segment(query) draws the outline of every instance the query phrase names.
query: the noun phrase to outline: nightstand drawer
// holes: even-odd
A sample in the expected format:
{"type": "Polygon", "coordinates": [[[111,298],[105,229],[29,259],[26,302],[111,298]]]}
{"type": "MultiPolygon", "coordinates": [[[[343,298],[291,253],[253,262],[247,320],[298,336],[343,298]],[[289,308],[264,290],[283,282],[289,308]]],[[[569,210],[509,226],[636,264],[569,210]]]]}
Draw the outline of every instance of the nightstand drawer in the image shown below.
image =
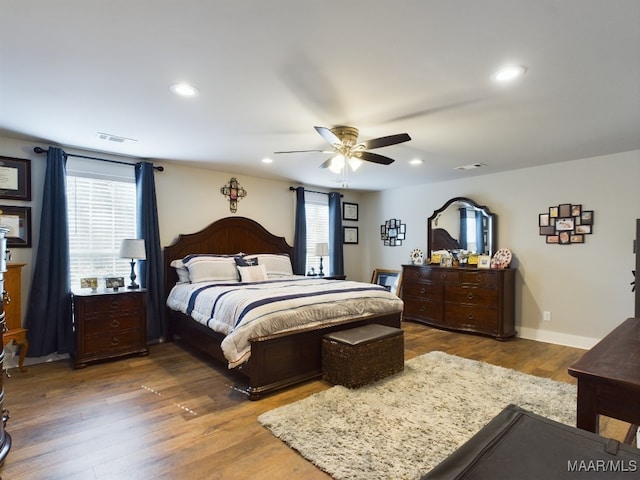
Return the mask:
{"type": "Polygon", "coordinates": [[[111,333],[134,328],[140,328],[140,311],[124,311],[122,312],[111,312],[108,316],[100,315],[93,317],[88,316],[84,325],[84,331],[86,335],[90,335],[100,333],[111,333]]]}
{"type": "Polygon", "coordinates": [[[135,309],[139,307],[143,296],[139,295],[129,295],[127,293],[89,297],[83,298],[82,302],[85,314],[90,315],[101,313],[116,312],[129,309],[135,309]]]}
{"type": "Polygon", "coordinates": [[[86,356],[93,356],[101,354],[107,354],[118,353],[123,351],[127,352],[133,348],[137,348],[142,342],[140,330],[127,330],[110,334],[89,335],[85,339],[84,352],[86,356]]]}

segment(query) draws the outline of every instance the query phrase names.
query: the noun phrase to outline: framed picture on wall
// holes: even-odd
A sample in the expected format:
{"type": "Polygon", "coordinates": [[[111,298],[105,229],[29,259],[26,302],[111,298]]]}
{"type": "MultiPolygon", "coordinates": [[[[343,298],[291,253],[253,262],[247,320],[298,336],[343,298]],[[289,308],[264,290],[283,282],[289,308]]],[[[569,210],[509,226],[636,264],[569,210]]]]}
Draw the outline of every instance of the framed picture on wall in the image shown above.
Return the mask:
{"type": "Polygon", "coordinates": [[[358,204],[344,202],[342,206],[343,206],[343,220],[358,221],[358,204]]]}
{"type": "Polygon", "coordinates": [[[31,201],[31,162],[27,159],[19,159],[0,156],[0,199],[9,199],[16,200],[31,201]]]}
{"type": "Polygon", "coordinates": [[[346,244],[358,244],[358,227],[343,227],[343,243],[346,244]]]}
{"type": "Polygon", "coordinates": [[[21,206],[4,206],[0,205],[0,227],[5,228],[9,231],[6,235],[7,243],[7,247],[12,248],[18,247],[31,248],[31,207],[21,206]]]}

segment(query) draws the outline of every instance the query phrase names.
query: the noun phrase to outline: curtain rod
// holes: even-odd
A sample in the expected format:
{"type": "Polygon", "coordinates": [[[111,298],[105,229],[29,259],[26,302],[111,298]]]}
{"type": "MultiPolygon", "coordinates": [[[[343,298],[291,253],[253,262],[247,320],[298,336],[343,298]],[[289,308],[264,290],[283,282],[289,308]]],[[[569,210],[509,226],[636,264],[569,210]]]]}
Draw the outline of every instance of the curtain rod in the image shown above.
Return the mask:
{"type": "MultiPolygon", "coordinates": [[[[305,189],[303,190],[306,192],[321,194],[330,195],[330,193],[318,191],[311,190],[305,189]]],[[[289,189],[291,191],[295,191],[296,189],[296,187],[290,186],[289,189]]],[[[343,198],[343,194],[339,194],[341,198],[343,198]]]]}
{"type": "MultiPolygon", "coordinates": [[[[119,164],[132,166],[136,165],[131,163],[122,161],[106,159],[88,156],[72,154],[69,154],[65,152],[65,156],[68,157],[84,158],[87,159],[119,164]]],[[[48,152],[49,151],[38,146],[34,147],[34,152],[40,154],[48,152]]],[[[152,167],[156,170],[161,172],[165,170],[163,166],[154,166],[152,167]]]]}

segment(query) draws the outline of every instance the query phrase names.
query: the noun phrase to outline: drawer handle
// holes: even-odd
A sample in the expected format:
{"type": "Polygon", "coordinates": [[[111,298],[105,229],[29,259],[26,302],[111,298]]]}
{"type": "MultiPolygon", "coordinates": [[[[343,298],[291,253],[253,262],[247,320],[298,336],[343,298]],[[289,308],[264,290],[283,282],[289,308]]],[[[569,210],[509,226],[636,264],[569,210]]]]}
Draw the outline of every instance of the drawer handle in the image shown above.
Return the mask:
{"type": "Polygon", "coordinates": [[[423,312],[426,310],[425,306],[423,305],[420,306],[420,311],[423,312]]]}
{"type": "Polygon", "coordinates": [[[469,320],[473,320],[474,318],[473,314],[468,314],[467,317],[469,320]]]}
{"type": "Polygon", "coordinates": [[[118,301],[117,300],[113,300],[115,301],[112,301],[111,306],[112,309],[117,309],[119,305],[118,301]]]}
{"type": "Polygon", "coordinates": [[[441,273],[441,279],[445,279],[447,278],[447,274],[445,273],[441,273]]]}
{"type": "Polygon", "coordinates": [[[11,303],[11,299],[9,293],[5,290],[3,290],[2,295],[3,302],[6,306],[7,305],[11,303]]]}
{"type": "Polygon", "coordinates": [[[417,278],[420,278],[421,277],[421,273],[419,271],[415,271],[417,272],[414,272],[414,276],[417,278]]]}
{"type": "Polygon", "coordinates": [[[419,292],[420,294],[424,294],[426,291],[426,290],[424,287],[420,289],[419,292]]]}
{"type": "Polygon", "coordinates": [[[111,345],[114,346],[115,346],[119,344],[119,341],[117,337],[113,337],[111,341],[111,345]]]}
{"type": "Polygon", "coordinates": [[[477,281],[480,281],[478,282],[482,281],[483,277],[481,274],[478,274],[477,277],[477,281]]]}
{"type": "Polygon", "coordinates": [[[473,293],[468,293],[467,297],[469,300],[473,299],[474,296],[473,293]]]}
{"type": "Polygon", "coordinates": [[[121,325],[120,324],[118,320],[113,320],[111,323],[111,327],[116,328],[117,328],[121,325]]]}

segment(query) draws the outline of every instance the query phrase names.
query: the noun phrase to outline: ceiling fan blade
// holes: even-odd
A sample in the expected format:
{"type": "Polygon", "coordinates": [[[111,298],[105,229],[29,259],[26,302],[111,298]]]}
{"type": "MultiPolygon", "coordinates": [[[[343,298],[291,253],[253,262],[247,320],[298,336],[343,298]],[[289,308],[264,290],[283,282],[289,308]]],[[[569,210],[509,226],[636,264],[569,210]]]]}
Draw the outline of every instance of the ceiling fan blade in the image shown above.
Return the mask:
{"type": "Polygon", "coordinates": [[[365,151],[359,152],[353,154],[354,157],[367,161],[384,165],[390,165],[395,160],[388,157],[373,153],[365,151]]]}
{"type": "Polygon", "coordinates": [[[406,142],[411,140],[411,137],[407,133],[403,133],[372,139],[361,143],[357,146],[362,146],[366,149],[374,149],[393,145],[406,142]]]}
{"type": "Polygon", "coordinates": [[[315,126],[315,130],[330,144],[335,147],[341,146],[342,142],[331,130],[325,127],[315,126]]]}
{"type": "Polygon", "coordinates": [[[333,151],[321,150],[297,150],[295,151],[277,151],[273,153],[275,154],[279,154],[298,153],[319,152],[322,153],[334,153],[333,151]]]}

